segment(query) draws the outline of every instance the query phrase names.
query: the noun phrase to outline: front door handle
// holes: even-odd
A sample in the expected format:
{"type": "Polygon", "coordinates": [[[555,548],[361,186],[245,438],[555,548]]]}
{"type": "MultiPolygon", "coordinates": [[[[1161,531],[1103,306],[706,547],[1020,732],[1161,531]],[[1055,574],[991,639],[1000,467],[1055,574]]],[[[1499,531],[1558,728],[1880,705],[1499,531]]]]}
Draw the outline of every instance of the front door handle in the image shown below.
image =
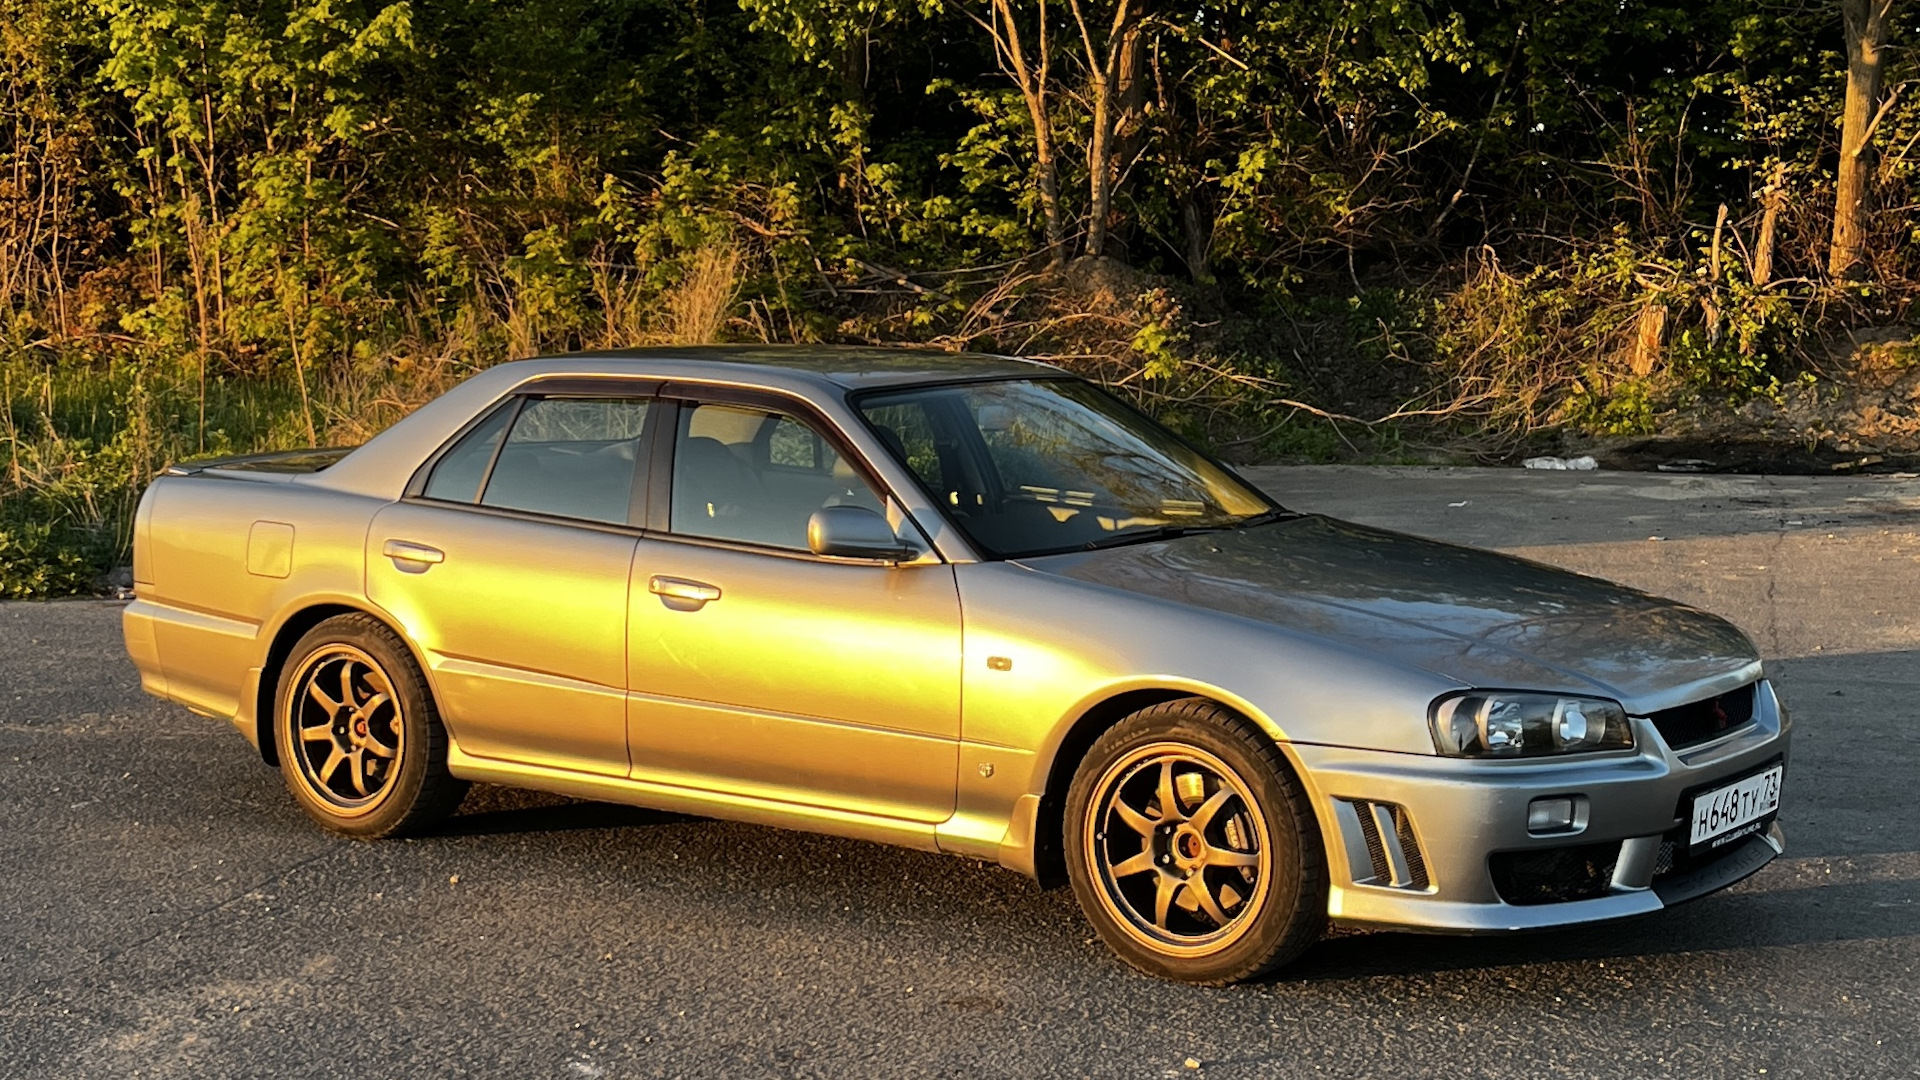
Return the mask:
{"type": "Polygon", "coordinates": [[[445,552],[433,547],[409,541],[388,538],[383,545],[382,554],[398,563],[411,564],[400,568],[414,572],[424,571],[429,565],[445,562],[445,552]]]}
{"type": "Polygon", "coordinates": [[[676,610],[695,610],[709,602],[718,600],[722,594],[718,587],[703,582],[687,579],[656,575],[650,578],[649,590],[656,595],[661,596],[668,606],[676,610]]]}

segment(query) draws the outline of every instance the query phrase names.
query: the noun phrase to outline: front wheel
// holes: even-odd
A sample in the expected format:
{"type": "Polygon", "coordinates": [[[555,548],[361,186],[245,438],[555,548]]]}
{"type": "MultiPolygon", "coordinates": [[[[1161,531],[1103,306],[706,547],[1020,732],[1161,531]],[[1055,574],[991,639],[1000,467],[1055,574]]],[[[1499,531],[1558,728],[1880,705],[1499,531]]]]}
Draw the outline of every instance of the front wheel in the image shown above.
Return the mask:
{"type": "Polygon", "coordinates": [[[1295,958],[1316,940],[1325,923],[1328,885],[1324,852],[1308,799],[1272,741],[1246,719],[1202,698],[1166,702],[1132,714],[1097,739],[1076,773],[1067,800],[1065,851],[1075,896],[1102,938],[1123,960],[1146,973],[1178,981],[1219,985],[1256,977],[1295,958]]]}
{"type": "Polygon", "coordinates": [[[365,614],[327,618],[298,640],[281,672],[275,708],[276,745],[282,774],[297,803],[316,821],[333,831],[365,839],[416,832],[453,812],[468,787],[447,772],[447,738],[423,675],[403,642],[385,625],[365,614]]]}

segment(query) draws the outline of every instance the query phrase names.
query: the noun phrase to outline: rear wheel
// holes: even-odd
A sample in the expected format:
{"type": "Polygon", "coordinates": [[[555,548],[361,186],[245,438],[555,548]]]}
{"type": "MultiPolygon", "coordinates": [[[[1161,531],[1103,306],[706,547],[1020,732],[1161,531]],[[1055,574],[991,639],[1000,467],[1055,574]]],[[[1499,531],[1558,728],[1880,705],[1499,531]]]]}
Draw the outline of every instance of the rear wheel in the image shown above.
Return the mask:
{"type": "Polygon", "coordinates": [[[280,677],[275,709],[275,736],[282,775],[296,800],[311,817],[330,830],[364,839],[417,832],[454,811],[468,787],[447,772],[447,738],[424,678],[402,640],[372,616],[351,614],[328,619],[308,631],[295,645],[280,677]]]}
{"type": "Polygon", "coordinates": [[[1205,699],[1188,697],[1135,712],[1099,738],[1080,765],[1068,794],[1065,846],[1070,879],[1080,904],[1101,936],[1122,959],[1144,972],[1173,980],[1218,985],[1251,978],[1290,962],[1317,939],[1326,919],[1327,873],[1318,830],[1306,796],[1273,743],[1249,721],[1205,699]]]}

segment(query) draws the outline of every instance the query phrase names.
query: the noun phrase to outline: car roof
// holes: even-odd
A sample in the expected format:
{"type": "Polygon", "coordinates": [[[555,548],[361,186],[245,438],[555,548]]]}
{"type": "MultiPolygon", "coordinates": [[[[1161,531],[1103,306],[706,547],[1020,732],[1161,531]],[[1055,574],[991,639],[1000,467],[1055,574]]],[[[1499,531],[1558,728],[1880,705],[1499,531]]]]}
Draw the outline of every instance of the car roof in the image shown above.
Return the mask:
{"type": "Polygon", "coordinates": [[[703,375],[745,377],[751,382],[753,370],[778,369],[813,381],[850,390],[967,380],[1029,377],[1062,374],[1061,370],[1045,363],[993,355],[915,348],[826,345],[701,345],[619,349],[540,357],[542,361],[565,360],[576,373],[640,375],[671,378],[703,375]]]}
{"type": "Polygon", "coordinates": [[[601,351],[539,357],[496,365],[478,372],[382,432],[331,467],[299,478],[305,484],[386,499],[398,499],[417,465],[476,416],[516,388],[539,380],[607,376],[666,382],[717,383],[760,388],[816,399],[840,399],[855,390],[999,379],[1066,376],[1061,369],[1041,363],[994,356],[915,349],[838,346],[685,346],[601,351]]]}

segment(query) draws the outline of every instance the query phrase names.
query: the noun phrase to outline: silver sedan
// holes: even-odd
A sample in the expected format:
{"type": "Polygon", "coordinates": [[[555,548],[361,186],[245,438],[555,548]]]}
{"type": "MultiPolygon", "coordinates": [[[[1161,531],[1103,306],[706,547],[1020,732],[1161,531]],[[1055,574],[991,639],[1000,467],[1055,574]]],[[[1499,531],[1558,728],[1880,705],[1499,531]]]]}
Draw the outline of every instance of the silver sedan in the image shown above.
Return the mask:
{"type": "Polygon", "coordinates": [[[1789,725],[1750,642],[1724,620],[1670,601],[1513,558],[1287,511],[1194,447],[1095,386],[1043,365],[1003,358],[884,350],[739,348],[632,351],[517,361],[481,373],[359,448],[173,466],[142,497],[133,537],[137,600],[125,611],[126,642],[147,690],[233,724],[282,772],[294,799],[324,827],[364,839],[428,829],[479,780],[983,857],[1073,891],[1099,935],[1135,968],[1172,979],[1223,984],[1278,968],[1336,922],[1436,931],[1497,932],[1585,923],[1654,911],[1732,884],[1774,858],[1789,725]]]}

